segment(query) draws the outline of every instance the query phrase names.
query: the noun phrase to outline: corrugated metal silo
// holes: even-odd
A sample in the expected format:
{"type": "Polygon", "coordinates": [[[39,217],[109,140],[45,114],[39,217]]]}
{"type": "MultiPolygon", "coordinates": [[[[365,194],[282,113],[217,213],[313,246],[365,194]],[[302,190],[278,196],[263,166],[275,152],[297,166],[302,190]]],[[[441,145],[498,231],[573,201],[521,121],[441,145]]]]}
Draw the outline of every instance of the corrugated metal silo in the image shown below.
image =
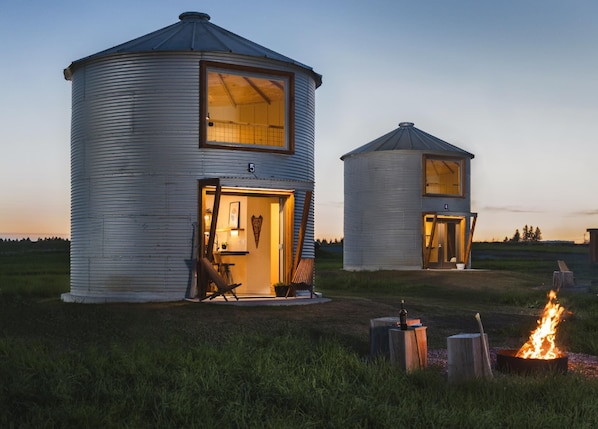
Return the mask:
{"type": "MultiPolygon", "coordinates": [[[[309,67],[212,24],[207,13],[188,12],[180,15],[178,23],[74,62],[64,71],[66,79],[72,81],[71,183],[71,290],[62,300],[78,302],[141,301],[170,301],[198,295],[193,265],[198,253],[206,250],[204,216],[213,209],[216,192],[221,206],[216,241],[230,241],[227,257],[235,258],[238,273],[248,294],[267,294],[273,281],[289,277],[289,265],[299,232],[303,198],[314,187],[314,130],[315,92],[322,78],[309,67]],[[261,241],[251,224],[252,217],[265,219],[261,241]],[[266,276],[253,275],[266,269],[272,271],[266,276]],[[214,99],[224,98],[219,106],[214,99]]],[[[313,256],[313,240],[307,239],[302,256],[313,256]]],[[[313,207],[305,229],[313,238],[313,207]]]]}
{"type": "Polygon", "coordinates": [[[476,214],[470,212],[470,161],[473,155],[414,127],[414,123],[402,122],[398,128],[371,142],[342,156],[344,163],[344,268],[348,270],[388,270],[434,268],[455,268],[459,264],[467,265],[469,261],[469,250],[476,214]]]}

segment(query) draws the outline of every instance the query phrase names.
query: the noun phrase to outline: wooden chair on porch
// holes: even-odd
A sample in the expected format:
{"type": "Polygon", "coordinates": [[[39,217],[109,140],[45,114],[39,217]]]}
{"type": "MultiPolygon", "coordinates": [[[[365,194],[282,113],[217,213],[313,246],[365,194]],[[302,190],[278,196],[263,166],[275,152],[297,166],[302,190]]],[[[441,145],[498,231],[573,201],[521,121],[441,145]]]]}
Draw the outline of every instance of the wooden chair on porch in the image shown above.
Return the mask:
{"type": "Polygon", "coordinates": [[[204,257],[200,259],[201,265],[207,276],[212,283],[216,286],[217,290],[206,298],[211,300],[218,296],[222,296],[227,302],[228,300],[225,294],[230,292],[234,297],[237,301],[239,299],[234,290],[242,284],[238,283],[229,284],[218,272],[214,267],[212,262],[208,258],[204,257]]]}
{"type": "Polygon", "coordinates": [[[229,284],[233,284],[234,282],[232,274],[230,267],[234,266],[234,263],[223,262],[220,252],[213,252],[213,259],[214,257],[213,265],[217,267],[217,270],[221,277],[229,284]]]}
{"type": "Polygon", "coordinates": [[[313,287],[314,265],[314,258],[302,258],[299,263],[292,278],[290,286],[285,297],[292,296],[296,296],[296,290],[310,290],[310,298],[313,298],[314,294],[313,287]]]}

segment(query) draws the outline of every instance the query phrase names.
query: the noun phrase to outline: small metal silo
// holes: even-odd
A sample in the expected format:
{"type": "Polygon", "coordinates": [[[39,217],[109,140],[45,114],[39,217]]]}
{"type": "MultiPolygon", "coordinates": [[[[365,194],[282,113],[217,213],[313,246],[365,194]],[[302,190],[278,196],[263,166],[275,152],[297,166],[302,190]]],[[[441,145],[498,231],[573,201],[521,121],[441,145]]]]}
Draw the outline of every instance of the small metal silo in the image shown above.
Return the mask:
{"type": "Polygon", "coordinates": [[[314,129],[315,91],[322,79],[311,68],[212,24],[206,13],[188,12],[179,15],[179,22],[120,45],[73,62],[63,73],[72,84],[71,178],[71,290],[61,298],[69,302],[166,301],[205,297],[209,285],[198,275],[196,261],[208,253],[219,252],[241,286],[238,294],[269,295],[275,282],[288,280],[300,230],[306,235],[303,257],[313,256],[313,207],[306,222],[301,225],[303,204],[314,188],[314,129]]]}
{"type": "Polygon", "coordinates": [[[474,155],[418,129],[411,122],[401,122],[398,128],[342,156],[344,163],[344,268],[348,270],[389,270],[435,268],[461,268],[468,265],[471,241],[475,224],[476,214],[470,212],[470,161],[474,155]]]}

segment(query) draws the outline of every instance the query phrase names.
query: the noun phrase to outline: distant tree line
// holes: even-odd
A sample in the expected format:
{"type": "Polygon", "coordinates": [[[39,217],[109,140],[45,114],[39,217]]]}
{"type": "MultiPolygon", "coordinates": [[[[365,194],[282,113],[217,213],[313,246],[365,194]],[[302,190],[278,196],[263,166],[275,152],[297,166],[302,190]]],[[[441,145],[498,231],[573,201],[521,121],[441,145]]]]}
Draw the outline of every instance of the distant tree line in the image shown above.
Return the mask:
{"type": "Polygon", "coordinates": [[[533,226],[529,226],[526,224],[523,228],[522,234],[519,230],[520,229],[516,229],[514,234],[511,238],[505,237],[504,242],[512,242],[516,243],[523,242],[527,243],[532,242],[537,242],[542,240],[542,235],[541,231],[539,227],[534,228],[533,226]]]}
{"type": "Polygon", "coordinates": [[[48,238],[41,238],[36,241],[32,241],[30,238],[18,239],[0,239],[0,252],[10,252],[33,251],[41,250],[42,251],[57,251],[68,250],[70,246],[70,242],[69,240],[57,237],[52,237],[48,238]]]}
{"type": "Polygon", "coordinates": [[[333,239],[328,240],[326,239],[316,239],[315,244],[316,242],[316,246],[323,245],[327,245],[342,244],[343,242],[343,238],[339,239],[335,238],[333,239]]]}

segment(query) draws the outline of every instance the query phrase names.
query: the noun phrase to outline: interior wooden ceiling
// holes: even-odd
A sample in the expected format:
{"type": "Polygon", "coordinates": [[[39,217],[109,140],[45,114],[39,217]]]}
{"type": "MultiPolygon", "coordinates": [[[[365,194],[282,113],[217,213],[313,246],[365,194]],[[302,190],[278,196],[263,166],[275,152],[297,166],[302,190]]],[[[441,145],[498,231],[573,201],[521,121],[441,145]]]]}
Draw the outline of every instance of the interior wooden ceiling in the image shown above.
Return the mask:
{"type": "Polygon", "coordinates": [[[210,105],[217,106],[234,106],[252,104],[270,103],[284,98],[284,82],[281,80],[274,80],[245,76],[213,72],[208,73],[208,96],[210,105]]]}
{"type": "Polygon", "coordinates": [[[459,167],[458,161],[436,160],[431,160],[431,166],[436,176],[440,176],[447,175],[451,175],[458,171],[459,167]]]}

